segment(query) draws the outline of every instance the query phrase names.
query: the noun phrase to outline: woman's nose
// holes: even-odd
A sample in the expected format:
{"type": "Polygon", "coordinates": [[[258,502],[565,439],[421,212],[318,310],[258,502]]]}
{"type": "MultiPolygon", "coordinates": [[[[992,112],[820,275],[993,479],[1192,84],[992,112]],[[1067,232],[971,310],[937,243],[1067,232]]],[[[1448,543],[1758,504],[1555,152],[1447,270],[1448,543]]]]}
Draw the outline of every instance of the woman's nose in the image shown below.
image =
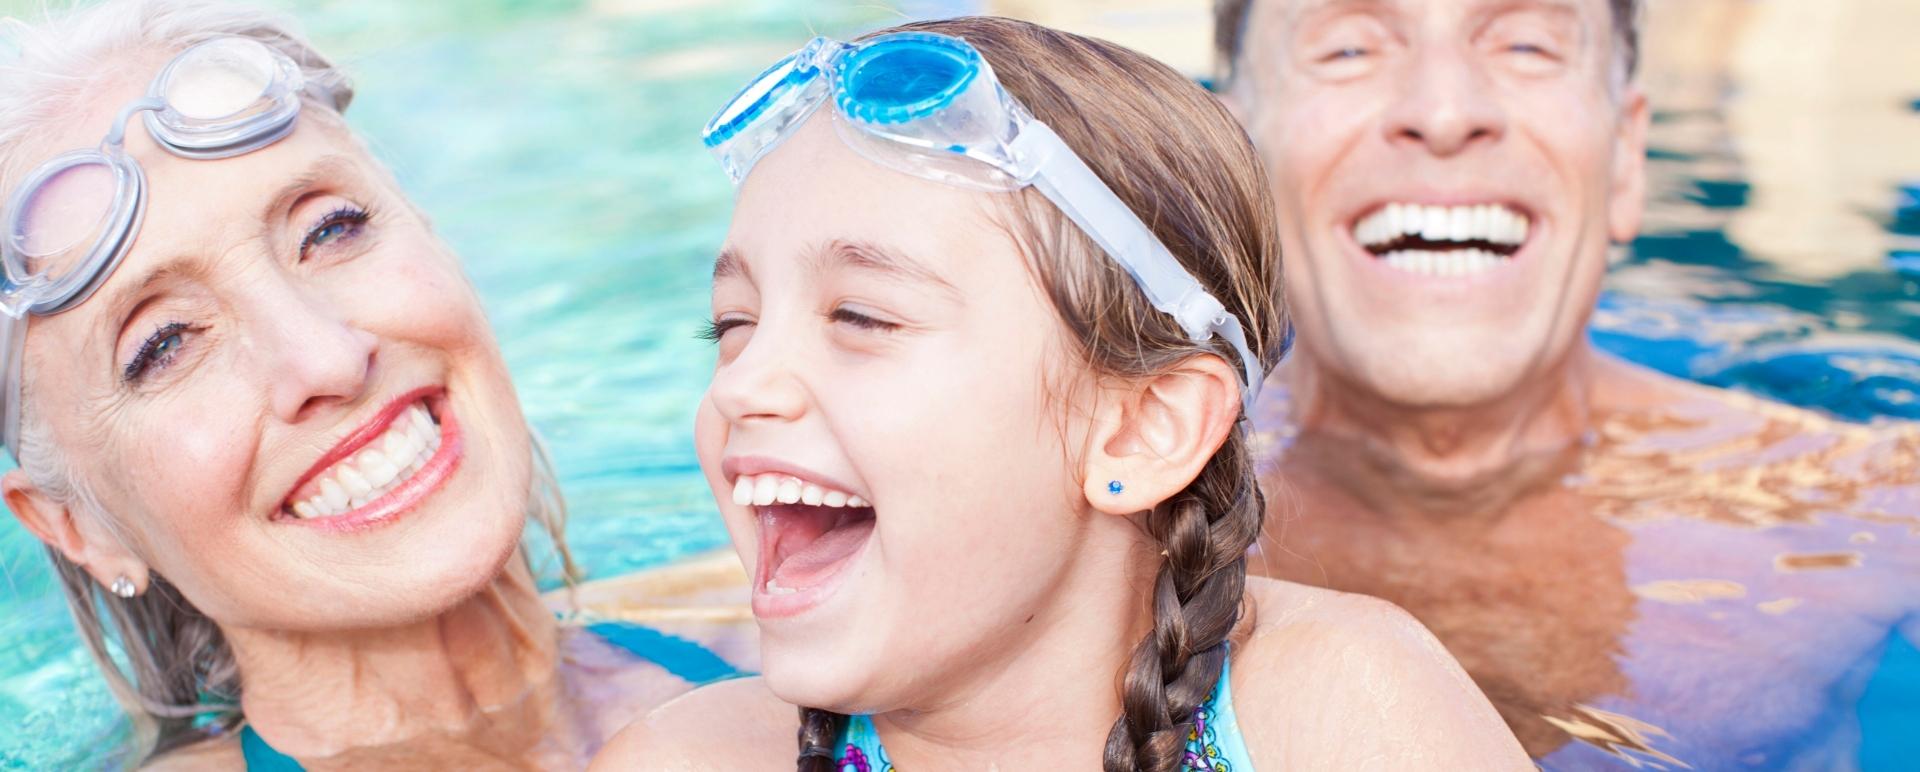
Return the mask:
{"type": "Polygon", "coordinates": [[[709,395],[716,408],[729,422],[737,426],[759,422],[792,421],[804,414],[807,402],[806,388],[793,368],[797,347],[760,331],[731,361],[724,362],[717,370],[709,388],[709,395]]]}
{"type": "Polygon", "coordinates": [[[329,403],[351,402],[361,397],[370,380],[379,347],[378,336],[354,325],[343,311],[310,294],[296,291],[288,293],[266,315],[259,343],[268,353],[259,360],[268,366],[271,407],[277,416],[288,423],[298,422],[329,403]]]}

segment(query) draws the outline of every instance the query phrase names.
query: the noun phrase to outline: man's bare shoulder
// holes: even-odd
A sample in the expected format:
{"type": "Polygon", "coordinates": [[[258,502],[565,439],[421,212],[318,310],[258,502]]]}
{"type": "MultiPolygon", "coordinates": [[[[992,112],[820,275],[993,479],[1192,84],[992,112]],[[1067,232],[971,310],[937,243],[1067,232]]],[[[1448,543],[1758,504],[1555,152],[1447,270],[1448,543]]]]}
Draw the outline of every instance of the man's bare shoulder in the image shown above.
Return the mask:
{"type": "Polygon", "coordinates": [[[1808,522],[1833,514],[1872,517],[1920,512],[1920,426],[1909,422],[1853,423],[1747,394],[1686,382],[1629,365],[1628,376],[1615,380],[1639,385],[1612,391],[1637,397],[1614,399],[1597,417],[1591,451],[1577,483],[1583,492],[1623,503],[1623,511],[1611,513],[1631,518],[1635,512],[1658,510],[1661,515],[1689,515],[1711,521],[1736,521],[1743,524],[1808,522]],[[1689,512],[1671,512],[1672,507],[1688,502],[1689,512]]]}
{"type": "Polygon", "coordinates": [[[687,770],[776,769],[793,767],[796,755],[797,709],[772,694],[759,677],[730,680],[697,689],[664,704],[616,735],[595,758],[591,770],[599,771],[638,769],[687,770]]]}

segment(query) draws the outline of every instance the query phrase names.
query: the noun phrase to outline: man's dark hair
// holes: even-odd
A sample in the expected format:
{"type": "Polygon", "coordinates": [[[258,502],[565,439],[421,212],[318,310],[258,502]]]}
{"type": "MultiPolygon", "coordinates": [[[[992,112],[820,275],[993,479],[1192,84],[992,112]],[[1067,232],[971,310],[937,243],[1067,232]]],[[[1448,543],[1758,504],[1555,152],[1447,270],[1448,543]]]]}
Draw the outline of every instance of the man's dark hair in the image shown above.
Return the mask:
{"type": "MultiPolygon", "coordinates": [[[[1248,17],[1255,0],[1215,0],[1215,52],[1219,65],[1218,75],[1222,83],[1230,83],[1235,75],[1248,17]]],[[[1637,68],[1639,36],[1638,19],[1640,0],[1608,0],[1612,13],[1616,42],[1620,46],[1619,55],[1624,57],[1624,75],[1630,79],[1637,68]]]]}

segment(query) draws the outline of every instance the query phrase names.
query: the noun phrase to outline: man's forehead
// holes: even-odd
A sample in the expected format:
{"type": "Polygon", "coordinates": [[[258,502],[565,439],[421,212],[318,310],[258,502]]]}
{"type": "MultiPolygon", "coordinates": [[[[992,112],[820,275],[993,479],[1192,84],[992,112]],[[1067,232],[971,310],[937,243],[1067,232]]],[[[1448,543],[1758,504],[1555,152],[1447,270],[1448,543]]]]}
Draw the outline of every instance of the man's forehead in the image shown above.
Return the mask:
{"type": "Polygon", "coordinates": [[[1320,12],[1348,8],[1379,8],[1407,14],[1420,14],[1445,11],[1468,11],[1504,7],[1544,7],[1576,10],[1605,11],[1607,0],[1250,0],[1252,4],[1250,16],[1267,16],[1288,19],[1297,19],[1320,12]]]}

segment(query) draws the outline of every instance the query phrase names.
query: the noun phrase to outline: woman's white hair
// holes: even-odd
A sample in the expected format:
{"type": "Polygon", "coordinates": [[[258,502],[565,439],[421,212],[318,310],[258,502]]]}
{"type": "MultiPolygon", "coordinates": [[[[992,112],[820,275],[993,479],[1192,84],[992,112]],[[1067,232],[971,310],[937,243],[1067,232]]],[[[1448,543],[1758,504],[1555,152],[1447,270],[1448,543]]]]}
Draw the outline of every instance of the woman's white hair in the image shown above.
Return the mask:
{"type": "MultiPolygon", "coordinates": [[[[59,10],[43,9],[40,20],[0,19],[0,192],[44,159],[31,156],[32,138],[66,117],[105,79],[123,74],[131,58],[150,53],[155,59],[217,36],[253,38],[289,56],[320,89],[309,89],[306,106],[336,113],[350,102],[352,90],[330,61],[313,49],[284,16],[257,8],[196,0],[109,0],[59,10]]],[[[111,688],[135,723],[135,761],[235,729],[244,719],[238,706],[242,685],[232,654],[219,628],[161,576],[153,575],[148,591],[129,600],[111,596],[83,569],[49,546],[48,551],[81,634],[111,688]],[[108,624],[127,665],[122,668],[108,650],[108,624]]],[[[94,518],[124,541],[125,528],[98,501],[25,396],[37,391],[30,369],[24,379],[19,465],[37,489],[83,517],[94,518]]],[[[566,581],[577,575],[563,536],[565,505],[550,458],[536,435],[531,434],[534,465],[528,501],[529,514],[552,536],[566,581]]],[[[90,145],[95,139],[74,139],[75,148],[90,145]]]]}

